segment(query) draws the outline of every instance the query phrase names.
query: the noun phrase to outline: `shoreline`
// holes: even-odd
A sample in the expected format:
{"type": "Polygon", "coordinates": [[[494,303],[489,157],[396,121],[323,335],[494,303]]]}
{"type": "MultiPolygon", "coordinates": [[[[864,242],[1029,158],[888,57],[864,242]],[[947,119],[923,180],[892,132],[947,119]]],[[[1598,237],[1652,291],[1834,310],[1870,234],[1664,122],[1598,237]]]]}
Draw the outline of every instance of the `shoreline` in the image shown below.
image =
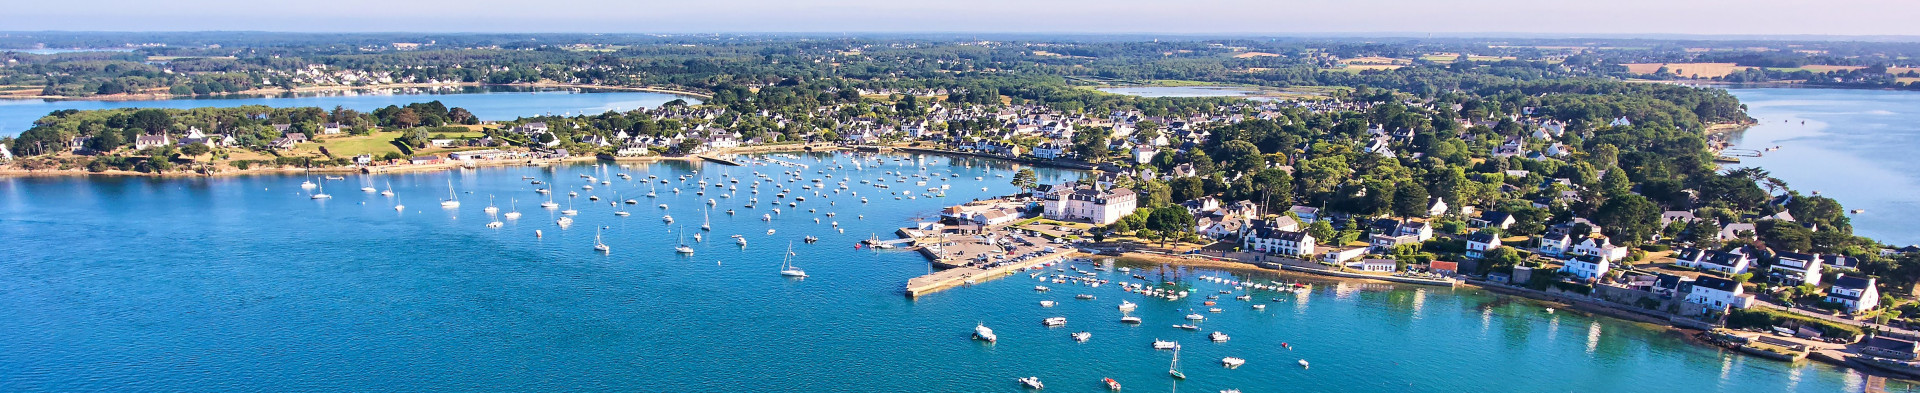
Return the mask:
{"type": "MultiPolygon", "coordinates": [[[[569,88],[658,93],[692,97],[703,101],[712,99],[710,94],[664,87],[600,85],[546,82],[498,84],[475,82],[457,82],[453,83],[401,83],[370,86],[304,86],[291,89],[273,88],[260,88],[208,96],[219,97],[234,95],[276,98],[283,94],[319,93],[392,89],[413,89],[479,87],[558,88],[569,88]]],[[[113,102],[154,101],[193,99],[204,97],[200,95],[179,95],[168,93],[150,92],[96,96],[0,95],[0,101],[11,100],[92,101],[113,102]]]]}
{"type": "MultiPolygon", "coordinates": [[[[230,169],[212,173],[178,172],[153,173],[115,170],[94,172],[81,168],[43,170],[35,171],[0,166],[0,178],[90,177],[94,176],[111,177],[186,178],[208,178],[302,174],[341,175],[412,173],[442,171],[469,168],[513,166],[542,166],[583,162],[605,161],[619,163],[678,161],[698,162],[704,160],[696,155],[677,156],[603,157],[597,156],[577,156],[555,159],[483,160],[416,165],[412,164],[310,168],[288,167],[260,167],[245,169],[230,169]]],[[[742,147],[711,154],[724,155],[788,152],[820,152],[844,150],[837,146],[818,146],[803,144],[742,147]]]]}

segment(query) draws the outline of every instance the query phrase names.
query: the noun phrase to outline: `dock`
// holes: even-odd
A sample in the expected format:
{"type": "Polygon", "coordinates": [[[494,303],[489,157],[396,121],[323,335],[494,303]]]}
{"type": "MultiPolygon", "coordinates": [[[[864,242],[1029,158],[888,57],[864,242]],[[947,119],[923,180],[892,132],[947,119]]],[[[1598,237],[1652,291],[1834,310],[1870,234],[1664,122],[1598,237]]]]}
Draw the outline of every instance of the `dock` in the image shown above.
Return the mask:
{"type": "Polygon", "coordinates": [[[744,166],[741,163],[727,159],[714,156],[706,155],[698,155],[698,157],[704,160],[718,163],[731,166],[744,166]]]}
{"type": "Polygon", "coordinates": [[[1057,251],[1048,255],[1017,262],[1010,262],[989,268],[980,268],[968,266],[956,267],[909,279],[905,289],[908,297],[917,297],[957,286],[968,285],[988,280],[1000,278],[1044,263],[1062,261],[1074,251],[1070,250],[1057,251]]]}

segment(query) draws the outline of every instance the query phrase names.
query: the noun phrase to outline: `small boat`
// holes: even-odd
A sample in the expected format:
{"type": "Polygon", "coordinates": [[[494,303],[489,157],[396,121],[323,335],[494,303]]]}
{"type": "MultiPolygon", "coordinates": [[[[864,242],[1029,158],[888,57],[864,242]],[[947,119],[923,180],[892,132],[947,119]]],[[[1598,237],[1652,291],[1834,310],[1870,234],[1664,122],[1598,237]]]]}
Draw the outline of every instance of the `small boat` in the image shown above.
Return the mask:
{"type": "Polygon", "coordinates": [[[1044,386],[1040,380],[1036,377],[1030,377],[1020,378],[1018,380],[1022,385],[1032,389],[1044,389],[1044,386]]]}
{"type": "Polygon", "coordinates": [[[772,228],[769,228],[766,233],[768,235],[772,235],[776,233],[776,230],[772,228]]]}
{"type": "Polygon", "coordinates": [[[1264,310],[1267,306],[1263,304],[1255,304],[1251,307],[1256,310],[1264,310]]]}
{"type": "Polygon", "coordinates": [[[1114,391],[1118,391],[1122,389],[1121,385],[1116,381],[1111,378],[1103,378],[1103,382],[1108,389],[1114,391]]]}
{"type": "Polygon", "coordinates": [[[1174,349],[1179,347],[1178,343],[1173,341],[1165,341],[1156,339],[1153,343],[1152,346],[1153,349],[1161,350],[1168,349],[1174,349]]]}
{"type": "Polygon", "coordinates": [[[1191,320],[1204,320],[1205,318],[1203,315],[1195,313],[1186,315],[1186,319],[1191,320]]]}
{"type": "Polygon", "coordinates": [[[1122,323],[1131,324],[1138,324],[1142,323],[1141,318],[1133,316],[1124,316],[1121,320],[1122,323]]]}
{"type": "Polygon", "coordinates": [[[1308,368],[1309,368],[1309,362],[1301,358],[1298,362],[1299,365],[1303,367],[1303,369],[1308,368]]]}
{"type": "Polygon", "coordinates": [[[1085,300],[1092,300],[1096,298],[1092,295],[1088,294],[1078,294],[1080,295],[1076,295],[1076,299],[1085,300]]]}
{"type": "Polygon", "coordinates": [[[594,250],[599,252],[606,253],[610,252],[610,247],[602,242],[602,236],[601,238],[600,228],[596,228],[596,236],[595,241],[594,250]]]}
{"type": "Polygon", "coordinates": [[[985,341],[992,343],[997,341],[997,337],[990,328],[985,327],[983,323],[979,323],[974,330],[973,338],[979,340],[985,341]]]}
{"type": "Polygon", "coordinates": [[[1052,327],[1064,326],[1067,321],[1065,317],[1050,317],[1043,320],[1043,326],[1052,327]]]}
{"type": "Polygon", "coordinates": [[[1137,308],[1137,304],[1124,300],[1119,304],[1118,309],[1121,311],[1131,311],[1137,308]]]}
{"type": "Polygon", "coordinates": [[[1186,330],[1199,330],[1198,326],[1190,324],[1177,324],[1175,325],[1171,325],[1175,328],[1186,330]]]}
{"type": "Polygon", "coordinates": [[[487,229],[488,228],[499,228],[503,226],[503,223],[499,221],[493,221],[486,224],[487,229]]]}
{"type": "Polygon", "coordinates": [[[1054,301],[1050,300],[1044,300],[1039,302],[1039,305],[1043,307],[1052,307],[1058,304],[1054,301]]]}
{"type": "Polygon", "coordinates": [[[663,215],[662,219],[664,223],[670,224],[674,222],[674,219],[669,215],[663,215]]]}
{"type": "Polygon", "coordinates": [[[1090,340],[1091,334],[1090,332],[1082,331],[1071,334],[1071,337],[1078,342],[1086,342],[1090,340]]]}
{"type": "Polygon", "coordinates": [[[1043,286],[1038,286],[1038,285],[1034,287],[1034,290],[1040,292],[1045,292],[1050,290],[1050,288],[1043,286]]]}
{"type": "Polygon", "coordinates": [[[573,222],[572,218],[563,216],[556,220],[556,224],[562,227],[570,226],[573,222]]]}
{"type": "Polygon", "coordinates": [[[1209,335],[1210,340],[1217,342],[1224,342],[1229,340],[1231,338],[1227,335],[1222,332],[1216,331],[1209,335]]]}
{"type": "Polygon", "coordinates": [[[1223,366],[1229,368],[1236,368],[1240,366],[1245,364],[1245,359],[1234,357],[1225,357],[1221,360],[1223,366]]]}

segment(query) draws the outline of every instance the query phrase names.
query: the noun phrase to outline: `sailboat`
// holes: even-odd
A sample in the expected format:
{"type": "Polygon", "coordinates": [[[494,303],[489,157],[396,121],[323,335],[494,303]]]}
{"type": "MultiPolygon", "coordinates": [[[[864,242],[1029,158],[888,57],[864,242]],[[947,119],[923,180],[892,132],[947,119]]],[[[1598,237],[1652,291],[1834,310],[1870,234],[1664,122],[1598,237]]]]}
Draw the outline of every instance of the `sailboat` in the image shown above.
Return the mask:
{"type": "Polygon", "coordinates": [[[711,231],[710,220],[710,210],[703,210],[703,223],[701,227],[702,231],[711,231]]]}
{"type": "Polygon", "coordinates": [[[503,215],[505,219],[512,220],[518,219],[522,215],[517,210],[517,200],[510,198],[510,204],[511,210],[503,215]]]}
{"type": "Polygon", "coordinates": [[[552,200],[552,194],[547,194],[549,200],[540,204],[541,207],[547,209],[556,209],[559,205],[552,200]]]}
{"type": "Polygon", "coordinates": [[[690,255],[694,253],[694,249],[685,244],[684,239],[685,238],[681,238],[680,243],[675,249],[677,253],[690,255]]]}
{"type": "Polygon", "coordinates": [[[579,212],[572,207],[573,198],[570,197],[568,207],[569,208],[560,212],[564,215],[577,215],[579,212]]]}
{"type": "Polygon", "coordinates": [[[394,208],[397,211],[403,211],[406,205],[398,203],[397,199],[394,208]]]}
{"type": "Polygon", "coordinates": [[[595,250],[604,253],[610,252],[610,247],[602,242],[601,232],[601,228],[596,228],[596,236],[595,241],[596,243],[594,247],[595,250]]]}
{"type": "MultiPolygon", "coordinates": [[[[617,211],[613,214],[624,217],[631,214],[623,208],[625,207],[617,202],[612,204],[617,207],[617,211]]],[[[618,199],[617,195],[615,199],[618,199]]]]}
{"type": "Polygon", "coordinates": [[[383,196],[391,197],[395,195],[391,187],[390,181],[386,181],[387,185],[386,190],[382,191],[379,193],[383,196]]]}
{"type": "Polygon", "coordinates": [[[362,185],[364,186],[360,189],[364,192],[369,193],[373,193],[377,192],[377,189],[370,185],[362,185]]]}
{"type": "Polygon", "coordinates": [[[493,214],[499,212],[493,201],[493,196],[489,193],[489,205],[482,210],[488,214],[493,214]]]}
{"type": "Polygon", "coordinates": [[[449,190],[449,198],[441,202],[441,206],[447,208],[455,208],[459,207],[460,203],[457,199],[457,197],[451,184],[451,179],[448,180],[449,190]]]}
{"type": "Polygon", "coordinates": [[[317,193],[311,195],[311,199],[317,200],[328,199],[332,198],[329,194],[324,193],[324,183],[318,186],[319,189],[317,193]]]}
{"type": "Polygon", "coordinates": [[[1171,365],[1170,366],[1169,373],[1173,378],[1183,380],[1187,378],[1178,368],[1178,359],[1180,348],[1175,346],[1171,365]]]}
{"type": "Polygon", "coordinates": [[[803,278],[808,277],[808,274],[801,268],[792,265],[790,260],[793,255],[791,242],[790,241],[789,248],[784,256],[783,254],[783,264],[780,273],[782,276],[803,278]]]}

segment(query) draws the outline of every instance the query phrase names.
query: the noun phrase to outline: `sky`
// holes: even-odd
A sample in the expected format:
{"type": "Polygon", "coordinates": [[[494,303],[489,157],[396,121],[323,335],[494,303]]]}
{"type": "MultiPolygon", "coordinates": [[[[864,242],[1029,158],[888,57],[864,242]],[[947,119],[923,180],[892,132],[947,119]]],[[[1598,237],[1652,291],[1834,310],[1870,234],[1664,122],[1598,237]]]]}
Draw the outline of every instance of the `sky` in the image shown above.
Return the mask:
{"type": "Polygon", "coordinates": [[[1920,0],[1247,0],[676,0],[429,0],[13,0],[0,7],[0,31],[134,31],[439,32],[598,32],[602,33],[877,32],[1149,33],[1200,34],[1400,33],[1424,34],[1499,33],[1559,34],[1866,35],[1920,35],[1920,0]]]}

